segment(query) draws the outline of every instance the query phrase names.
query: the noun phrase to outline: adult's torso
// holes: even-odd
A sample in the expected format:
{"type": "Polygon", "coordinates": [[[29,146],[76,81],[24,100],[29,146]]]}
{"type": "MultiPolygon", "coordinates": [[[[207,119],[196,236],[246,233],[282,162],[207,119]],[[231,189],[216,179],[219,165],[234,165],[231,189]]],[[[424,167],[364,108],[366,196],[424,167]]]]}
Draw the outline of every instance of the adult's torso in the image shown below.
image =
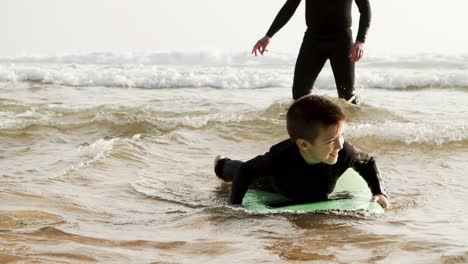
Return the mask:
{"type": "Polygon", "coordinates": [[[306,10],[306,23],[308,28],[308,32],[313,33],[336,33],[344,31],[350,28],[352,24],[352,20],[351,9],[353,0],[305,0],[306,10]]]}

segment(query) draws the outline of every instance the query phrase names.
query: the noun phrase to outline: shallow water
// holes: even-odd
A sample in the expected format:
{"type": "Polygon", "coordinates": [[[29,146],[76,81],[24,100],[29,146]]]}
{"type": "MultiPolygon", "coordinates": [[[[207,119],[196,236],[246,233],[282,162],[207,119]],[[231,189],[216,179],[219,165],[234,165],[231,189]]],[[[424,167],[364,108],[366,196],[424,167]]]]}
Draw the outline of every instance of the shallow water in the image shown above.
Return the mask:
{"type": "MultiPolygon", "coordinates": [[[[218,181],[212,171],[213,158],[217,153],[244,160],[267,151],[270,146],[286,137],[284,115],[291,102],[289,89],[282,87],[255,89],[234,89],[199,87],[145,89],[119,86],[65,85],[30,80],[25,82],[7,81],[0,83],[0,212],[0,263],[246,263],[306,261],[313,263],[468,263],[468,210],[465,205],[468,196],[466,176],[468,155],[467,111],[468,93],[464,87],[429,87],[393,89],[365,86],[360,88],[362,104],[358,107],[339,102],[350,118],[344,135],[348,141],[375,156],[392,202],[392,208],[380,217],[363,214],[322,213],[318,214],[254,214],[227,206],[228,187],[218,181]]],[[[335,98],[337,93],[332,89],[318,89],[318,93],[335,98]]]]}

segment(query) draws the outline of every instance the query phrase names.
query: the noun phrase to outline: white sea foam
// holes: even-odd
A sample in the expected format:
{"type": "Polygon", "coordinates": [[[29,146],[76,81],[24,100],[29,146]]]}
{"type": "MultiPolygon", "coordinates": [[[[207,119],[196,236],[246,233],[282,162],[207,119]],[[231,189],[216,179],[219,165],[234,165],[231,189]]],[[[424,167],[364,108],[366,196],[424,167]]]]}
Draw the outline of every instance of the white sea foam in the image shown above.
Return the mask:
{"type": "MultiPolygon", "coordinates": [[[[278,87],[291,87],[296,54],[276,52],[262,57],[255,57],[246,52],[231,53],[225,52],[195,52],[191,53],[173,52],[161,52],[157,53],[94,53],[54,56],[25,56],[0,58],[0,82],[35,82],[73,86],[137,87],[146,88],[209,87],[228,89],[278,87]]],[[[357,86],[377,88],[449,87],[468,87],[468,54],[449,55],[437,54],[416,54],[412,56],[365,57],[358,65],[357,86]]],[[[316,88],[334,89],[335,85],[333,76],[329,67],[326,67],[315,84],[316,88]]]]}
{"type": "Polygon", "coordinates": [[[93,143],[89,145],[79,147],[78,152],[85,156],[90,157],[92,162],[106,158],[112,150],[117,139],[113,139],[107,140],[103,139],[99,139],[93,143]]]}
{"type": "Polygon", "coordinates": [[[392,141],[401,142],[407,144],[420,144],[439,145],[454,142],[459,142],[468,140],[468,128],[465,124],[453,125],[432,124],[424,123],[401,123],[390,121],[380,124],[368,124],[364,123],[356,124],[349,124],[349,128],[347,129],[347,133],[350,137],[361,138],[373,137],[384,142],[392,141]]]}
{"type": "Polygon", "coordinates": [[[289,82],[291,73],[282,68],[265,70],[260,68],[219,67],[187,66],[170,67],[164,66],[146,66],[138,65],[128,66],[76,65],[23,65],[0,65],[0,81],[7,82],[24,82],[33,81],[48,84],[54,84],[70,86],[98,86],[121,87],[158,88],[199,87],[211,87],[231,89],[232,88],[249,88],[280,87],[287,86],[289,82]]]}
{"type": "Polygon", "coordinates": [[[172,51],[168,52],[160,52],[146,53],[142,52],[130,53],[123,53],[101,52],[76,54],[58,55],[51,56],[45,55],[26,55],[11,57],[0,57],[0,63],[5,64],[11,63],[14,64],[32,63],[37,64],[80,64],[103,65],[120,65],[124,64],[141,65],[251,65],[266,64],[270,65],[285,64],[291,64],[295,62],[295,54],[290,53],[278,52],[270,54],[261,58],[252,56],[249,52],[215,52],[211,51],[189,52],[183,52],[172,51]]]}
{"type": "MultiPolygon", "coordinates": [[[[293,76],[293,66],[289,65],[265,66],[203,66],[199,65],[185,66],[130,65],[88,65],[36,64],[0,64],[0,82],[35,82],[71,86],[133,87],[154,89],[163,88],[196,87],[210,87],[226,89],[251,89],[273,87],[291,87],[293,76]]],[[[447,87],[464,88],[468,87],[468,70],[455,68],[445,69],[436,69],[363,67],[357,74],[356,83],[357,87],[371,88],[400,89],[419,87],[447,87]]],[[[316,89],[335,89],[335,82],[330,69],[326,67],[320,75],[315,84],[316,89]]]]}
{"type": "Polygon", "coordinates": [[[0,129],[9,129],[14,127],[18,127],[21,122],[22,121],[17,120],[14,113],[10,112],[0,112],[0,129]]]}
{"type": "MultiPolygon", "coordinates": [[[[25,55],[9,57],[0,57],[0,64],[80,64],[103,65],[121,65],[125,64],[138,65],[280,65],[295,64],[297,53],[285,52],[271,52],[264,56],[253,57],[249,51],[230,52],[214,51],[185,52],[171,51],[165,52],[130,52],[124,53],[106,52],[54,55],[25,55]]],[[[449,54],[421,53],[422,54],[400,55],[366,56],[358,64],[362,66],[406,67],[425,68],[451,68],[468,69],[468,53],[449,54]]]]}
{"type": "Polygon", "coordinates": [[[65,175],[78,170],[82,170],[82,169],[90,166],[101,160],[106,159],[110,154],[113,149],[115,144],[119,139],[113,139],[107,140],[103,139],[99,139],[93,143],[89,145],[83,145],[78,148],[78,152],[83,160],[77,164],[70,167],[66,169],[63,173],[65,175]]]}

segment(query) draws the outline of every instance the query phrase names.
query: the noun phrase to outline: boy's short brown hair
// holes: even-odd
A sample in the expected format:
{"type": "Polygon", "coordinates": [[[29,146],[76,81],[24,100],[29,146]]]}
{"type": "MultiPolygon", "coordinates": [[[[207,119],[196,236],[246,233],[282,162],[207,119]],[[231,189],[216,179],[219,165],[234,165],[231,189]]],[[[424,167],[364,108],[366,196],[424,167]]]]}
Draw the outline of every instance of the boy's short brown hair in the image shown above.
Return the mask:
{"type": "Polygon", "coordinates": [[[295,101],[288,109],[286,118],[288,134],[293,142],[295,142],[299,139],[304,139],[312,143],[314,142],[318,135],[319,131],[319,127],[329,127],[327,126],[338,124],[346,119],[346,116],[343,111],[338,105],[327,99],[321,96],[313,95],[306,95],[295,101]]]}

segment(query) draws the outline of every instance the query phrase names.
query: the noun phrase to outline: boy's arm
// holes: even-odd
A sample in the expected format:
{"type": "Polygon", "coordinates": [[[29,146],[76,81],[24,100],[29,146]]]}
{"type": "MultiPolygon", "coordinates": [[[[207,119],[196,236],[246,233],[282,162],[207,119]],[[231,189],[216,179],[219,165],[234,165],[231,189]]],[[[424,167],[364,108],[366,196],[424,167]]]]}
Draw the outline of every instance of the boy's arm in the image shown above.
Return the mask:
{"type": "Polygon", "coordinates": [[[375,161],[371,156],[357,148],[353,146],[354,150],[354,161],[352,166],[363,178],[367,183],[373,195],[377,195],[381,194],[387,196],[383,186],[383,183],[380,177],[375,161]]]}
{"type": "Polygon", "coordinates": [[[241,205],[246,192],[254,180],[258,178],[272,175],[273,168],[272,156],[268,151],[266,154],[258,156],[242,164],[237,175],[235,175],[232,182],[230,198],[229,200],[232,205],[241,205]]]}

